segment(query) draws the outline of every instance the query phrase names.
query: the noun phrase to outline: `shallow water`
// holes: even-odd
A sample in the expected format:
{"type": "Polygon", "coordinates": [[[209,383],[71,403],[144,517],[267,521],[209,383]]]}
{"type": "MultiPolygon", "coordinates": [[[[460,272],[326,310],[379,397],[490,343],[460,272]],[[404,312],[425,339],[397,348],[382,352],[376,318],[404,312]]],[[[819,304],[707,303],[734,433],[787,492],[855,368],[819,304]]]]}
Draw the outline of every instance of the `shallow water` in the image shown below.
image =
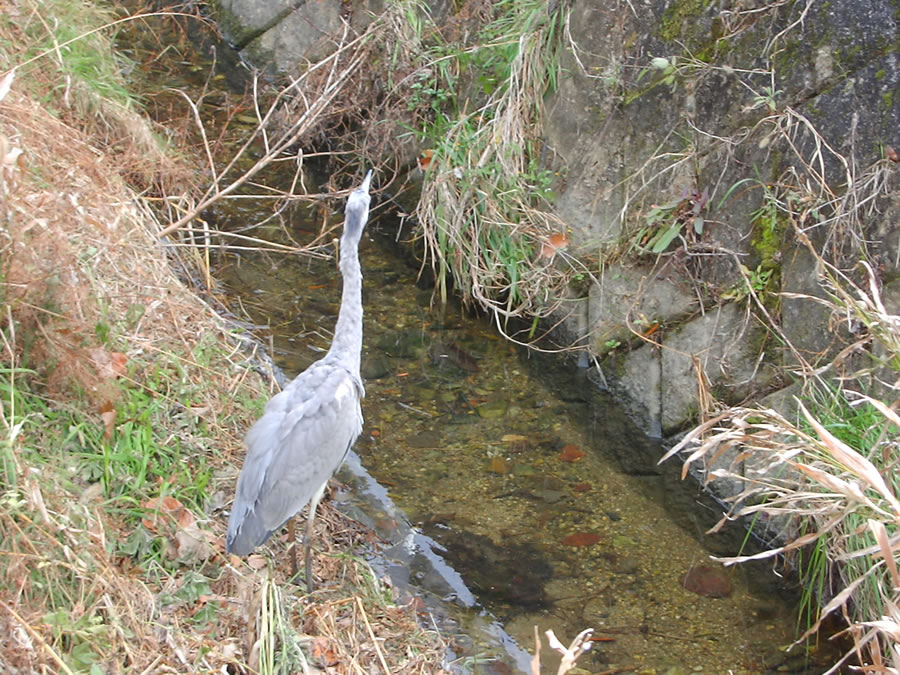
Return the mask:
{"type": "MultiPolygon", "coordinates": [[[[681,581],[693,567],[710,564],[709,553],[733,554],[741,540],[702,535],[719,516],[719,508],[703,500],[695,486],[678,481],[679,466],[656,467],[660,447],[634,427],[613,400],[588,380],[586,373],[556,357],[539,356],[506,343],[486,321],[455,308],[432,309],[429,290],[417,287],[417,275],[376,231],[393,225],[372,223],[360,249],[364,276],[364,327],[365,429],[355,448],[362,462],[419,531],[444,548],[443,558],[458,572],[476,598],[523,648],[532,649],[534,626],[553,629],[565,643],[584,628],[595,628],[597,641],[580,664],[591,671],[688,672],[803,672],[802,661],[789,662],[778,648],[792,642],[793,618],[775,576],[763,566],[697,572],[709,597],[687,590],[681,581]]],[[[224,258],[217,275],[255,323],[270,326],[276,361],[293,376],[327,350],[338,307],[341,284],[333,262],[255,254],[224,258]]],[[[369,515],[394,540],[406,536],[395,515],[375,512],[369,515]]],[[[295,211],[292,236],[300,240],[318,228],[295,211]]],[[[462,645],[463,656],[500,654],[497,644],[462,645]]],[[[465,606],[470,599],[450,588],[447,598],[465,606]]],[[[413,572],[411,582],[428,583],[429,569],[413,572]]],[[[544,651],[545,666],[554,659],[544,651]]]]}

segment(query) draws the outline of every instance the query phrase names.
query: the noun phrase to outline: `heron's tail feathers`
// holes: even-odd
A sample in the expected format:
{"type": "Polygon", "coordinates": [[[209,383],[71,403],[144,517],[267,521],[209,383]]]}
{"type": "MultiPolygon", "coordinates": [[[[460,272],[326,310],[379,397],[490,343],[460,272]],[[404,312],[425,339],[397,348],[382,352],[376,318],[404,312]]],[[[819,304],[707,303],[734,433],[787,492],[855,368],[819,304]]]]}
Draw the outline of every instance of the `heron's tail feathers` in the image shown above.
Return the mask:
{"type": "Polygon", "coordinates": [[[246,556],[250,554],[270,537],[274,530],[267,528],[254,510],[248,509],[241,509],[234,507],[229,520],[226,538],[226,552],[240,556],[246,556]]]}

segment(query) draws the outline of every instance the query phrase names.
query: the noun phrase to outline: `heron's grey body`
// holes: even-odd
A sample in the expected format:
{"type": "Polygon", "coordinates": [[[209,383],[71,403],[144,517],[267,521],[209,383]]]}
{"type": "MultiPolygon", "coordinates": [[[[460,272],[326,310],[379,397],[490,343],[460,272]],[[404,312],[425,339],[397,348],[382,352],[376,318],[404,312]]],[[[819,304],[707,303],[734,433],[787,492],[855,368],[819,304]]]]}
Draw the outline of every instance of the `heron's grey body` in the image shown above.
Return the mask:
{"type": "Polygon", "coordinates": [[[238,482],[227,530],[226,548],[229,553],[248,555],[306,505],[310,504],[305,545],[307,584],[311,587],[309,541],[315,511],[328,480],[339,467],[362,429],[363,421],[360,403],[364,390],[360,374],[360,358],[362,342],[362,276],[358,258],[358,244],[368,217],[371,169],[360,187],[353,191],[348,199],[340,250],[340,266],[343,282],[341,305],[332,343],[327,354],[304,371],[268,402],[263,415],[251,428],[245,438],[247,452],[238,482]]]}

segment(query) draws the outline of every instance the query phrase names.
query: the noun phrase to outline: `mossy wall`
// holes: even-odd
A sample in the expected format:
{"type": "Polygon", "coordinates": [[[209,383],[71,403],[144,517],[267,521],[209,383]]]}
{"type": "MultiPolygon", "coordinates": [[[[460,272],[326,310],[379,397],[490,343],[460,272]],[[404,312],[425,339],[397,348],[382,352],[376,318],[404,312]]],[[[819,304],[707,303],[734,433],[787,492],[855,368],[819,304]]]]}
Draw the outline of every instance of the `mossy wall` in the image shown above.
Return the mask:
{"type": "MultiPolygon", "coordinates": [[[[674,0],[629,1],[575,0],[547,8],[566,13],[559,87],[547,98],[542,133],[544,167],[554,174],[555,214],[569,230],[569,252],[587,266],[565,303],[568,315],[556,337],[596,354],[647,429],[665,435],[688,423],[701,407],[699,381],[728,402],[765,392],[783,383],[777,370],[798,358],[814,363],[828,359],[840,345],[840,338],[829,331],[829,316],[820,306],[779,297],[779,291],[819,295],[815,256],[803,247],[807,237],[821,254],[845,266],[864,257],[889,281],[900,276],[895,164],[885,157],[899,144],[897,4],[895,0],[801,0],[784,4],[674,0]],[[691,358],[666,358],[667,349],[691,358]],[[659,244],[663,227],[673,236],[659,244]],[[774,340],[767,320],[781,331],[774,340]],[[716,346],[703,338],[711,330],[716,346]]],[[[219,17],[234,42],[261,65],[287,71],[326,51],[345,20],[358,29],[385,4],[380,0],[297,2],[293,0],[219,0],[219,17]]],[[[457,15],[480,16],[476,3],[435,2],[428,5],[438,24],[457,15]]],[[[387,79],[389,74],[372,72],[372,80],[387,79]]]]}
{"type": "Polygon", "coordinates": [[[821,295],[815,258],[796,235],[801,231],[825,258],[845,266],[863,258],[879,266],[887,282],[898,273],[896,171],[884,149],[899,144],[900,112],[894,102],[899,84],[896,4],[887,0],[859,2],[793,2],[780,7],[686,0],[636,3],[575,0],[569,25],[574,49],[567,53],[560,89],[549,100],[544,135],[558,175],[556,211],[571,227],[575,248],[585,259],[612,250],[596,269],[596,282],[583,316],[572,322],[571,339],[583,334],[585,324],[600,338],[588,344],[598,354],[612,341],[623,345],[604,358],[615,387],[632,399],[647,428],[667,435],[692,420],[705,385],[730,402],[780,386],[779,370],[799,356],[813,364],[830,358],[843,343],[830,328],[828,312],[816,303],[780,299],[779,291],[821,295]],[[681,217],[679,236],[660,254],[639,245],[652,238],[647,215],[661,205],[696,203],[702,199],[702,233],[674,207],[669,225],[681,217]],[[710,312],[718,312],[717,334],[734,346],[722,354],[698,337],[694,344],[683,339],[692,323],[705,322],[710,312]],[[667,367],[671,348],[697,357],[693,367],[667,367]],[[631,278],[632,302],[604,302],[603,298],[623,298],[619,278],[631,278]],[[878,209],[848,209],[845,202],[869,197],[878,209]],[[696,362],[704,363],[711,350],[720,356],[699,375],[696,362]],[[782,332],[778,339],[762,327],[771,318],[782,332]],[[670,298],[649,316],[645,309],[662,296],[670,298]],[[737,311],[722,314],[718,308],[731,303],[737,311]],[[752,317],[765,310],[771,317],[758,321],[752,317]],[[778,345],[787,339],[796,352],[778,345]]]}

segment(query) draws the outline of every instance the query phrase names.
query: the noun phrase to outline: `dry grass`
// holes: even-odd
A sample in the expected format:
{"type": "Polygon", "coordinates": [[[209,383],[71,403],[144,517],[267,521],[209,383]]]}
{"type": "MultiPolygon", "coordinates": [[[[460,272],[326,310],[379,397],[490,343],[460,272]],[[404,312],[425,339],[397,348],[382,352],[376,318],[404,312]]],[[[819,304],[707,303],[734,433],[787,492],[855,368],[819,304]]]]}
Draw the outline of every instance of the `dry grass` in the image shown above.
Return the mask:
{"type": "MultiPolygon", "coordinates": [[[[365,563],[341,552],[372,541],[334,513],[321,519],[317,539],[332,547],[315,559],[323,591],[305,598],[281,577],[281,567],[226,559],[223,553],[224,520],[220,509],[234,483],[243,433],[271,392],[227,324],[177,278],[170,263],[176,251],[158,243],[162,226],[135,188],[161,190],[168,184],[160,173],[188,177],[190,168],[172,163],[138,114],[111,115],[106,104],[66,107],[66,96],[83,85],[55,87],[53,68],[20,70],[0,103],[0,199],[2,274],[0,401],[0,569],[7,581],[0,593],[0,669],[10,672],[282,672],[325,669],[343,673],[439,673],[444,650],[436,634],[420,630],[412,607],[398,607],[365,563]],[[31,94],[37,90],[57,92],[42,103],[31,94]],[[57,104],[66,114],[49,114],[57,104]]],[[[2,26],[4,44],[30,44],[21,22],[2,26]]],[[[48,6],[18,4],[19,17],[52,11],[48,6]]],[[[19,54],[5,53],[3,63],[22,61],[19,54]]]]}
{"type": "Polygon", "coordinates": [[[808,626],[795,645],[813,636],[832,613],[844,618],[855,647],[828,672],[835,672],[851,658],[865,672],[900,672],[900,423],[897,394],[900,383],[900,317],[889,313],[881,300],[877,277],[868,265],[861,263],[864,283],[858,285],[851,276],[825,261],[800,229],[797,234],[819,261],[826,298],[806,298],[830,307],[839,322],[855,322],[857,338],[823,369],[807,368],[795,404],[799,412],[795,419],[769,408],[729,408],[692,430],[663,459],[685,451],[684,475],[692,464],[699,467],[708,484],[718,480],[737,481],[744,489],[726,501],[731,506],[714,531],[735,520],[743,520],[770,539],[771,549],[759,554],[721,559],[727,564],[779,556],[798,573],[804,586],[804,612],[808,615],[808,626]]]}

